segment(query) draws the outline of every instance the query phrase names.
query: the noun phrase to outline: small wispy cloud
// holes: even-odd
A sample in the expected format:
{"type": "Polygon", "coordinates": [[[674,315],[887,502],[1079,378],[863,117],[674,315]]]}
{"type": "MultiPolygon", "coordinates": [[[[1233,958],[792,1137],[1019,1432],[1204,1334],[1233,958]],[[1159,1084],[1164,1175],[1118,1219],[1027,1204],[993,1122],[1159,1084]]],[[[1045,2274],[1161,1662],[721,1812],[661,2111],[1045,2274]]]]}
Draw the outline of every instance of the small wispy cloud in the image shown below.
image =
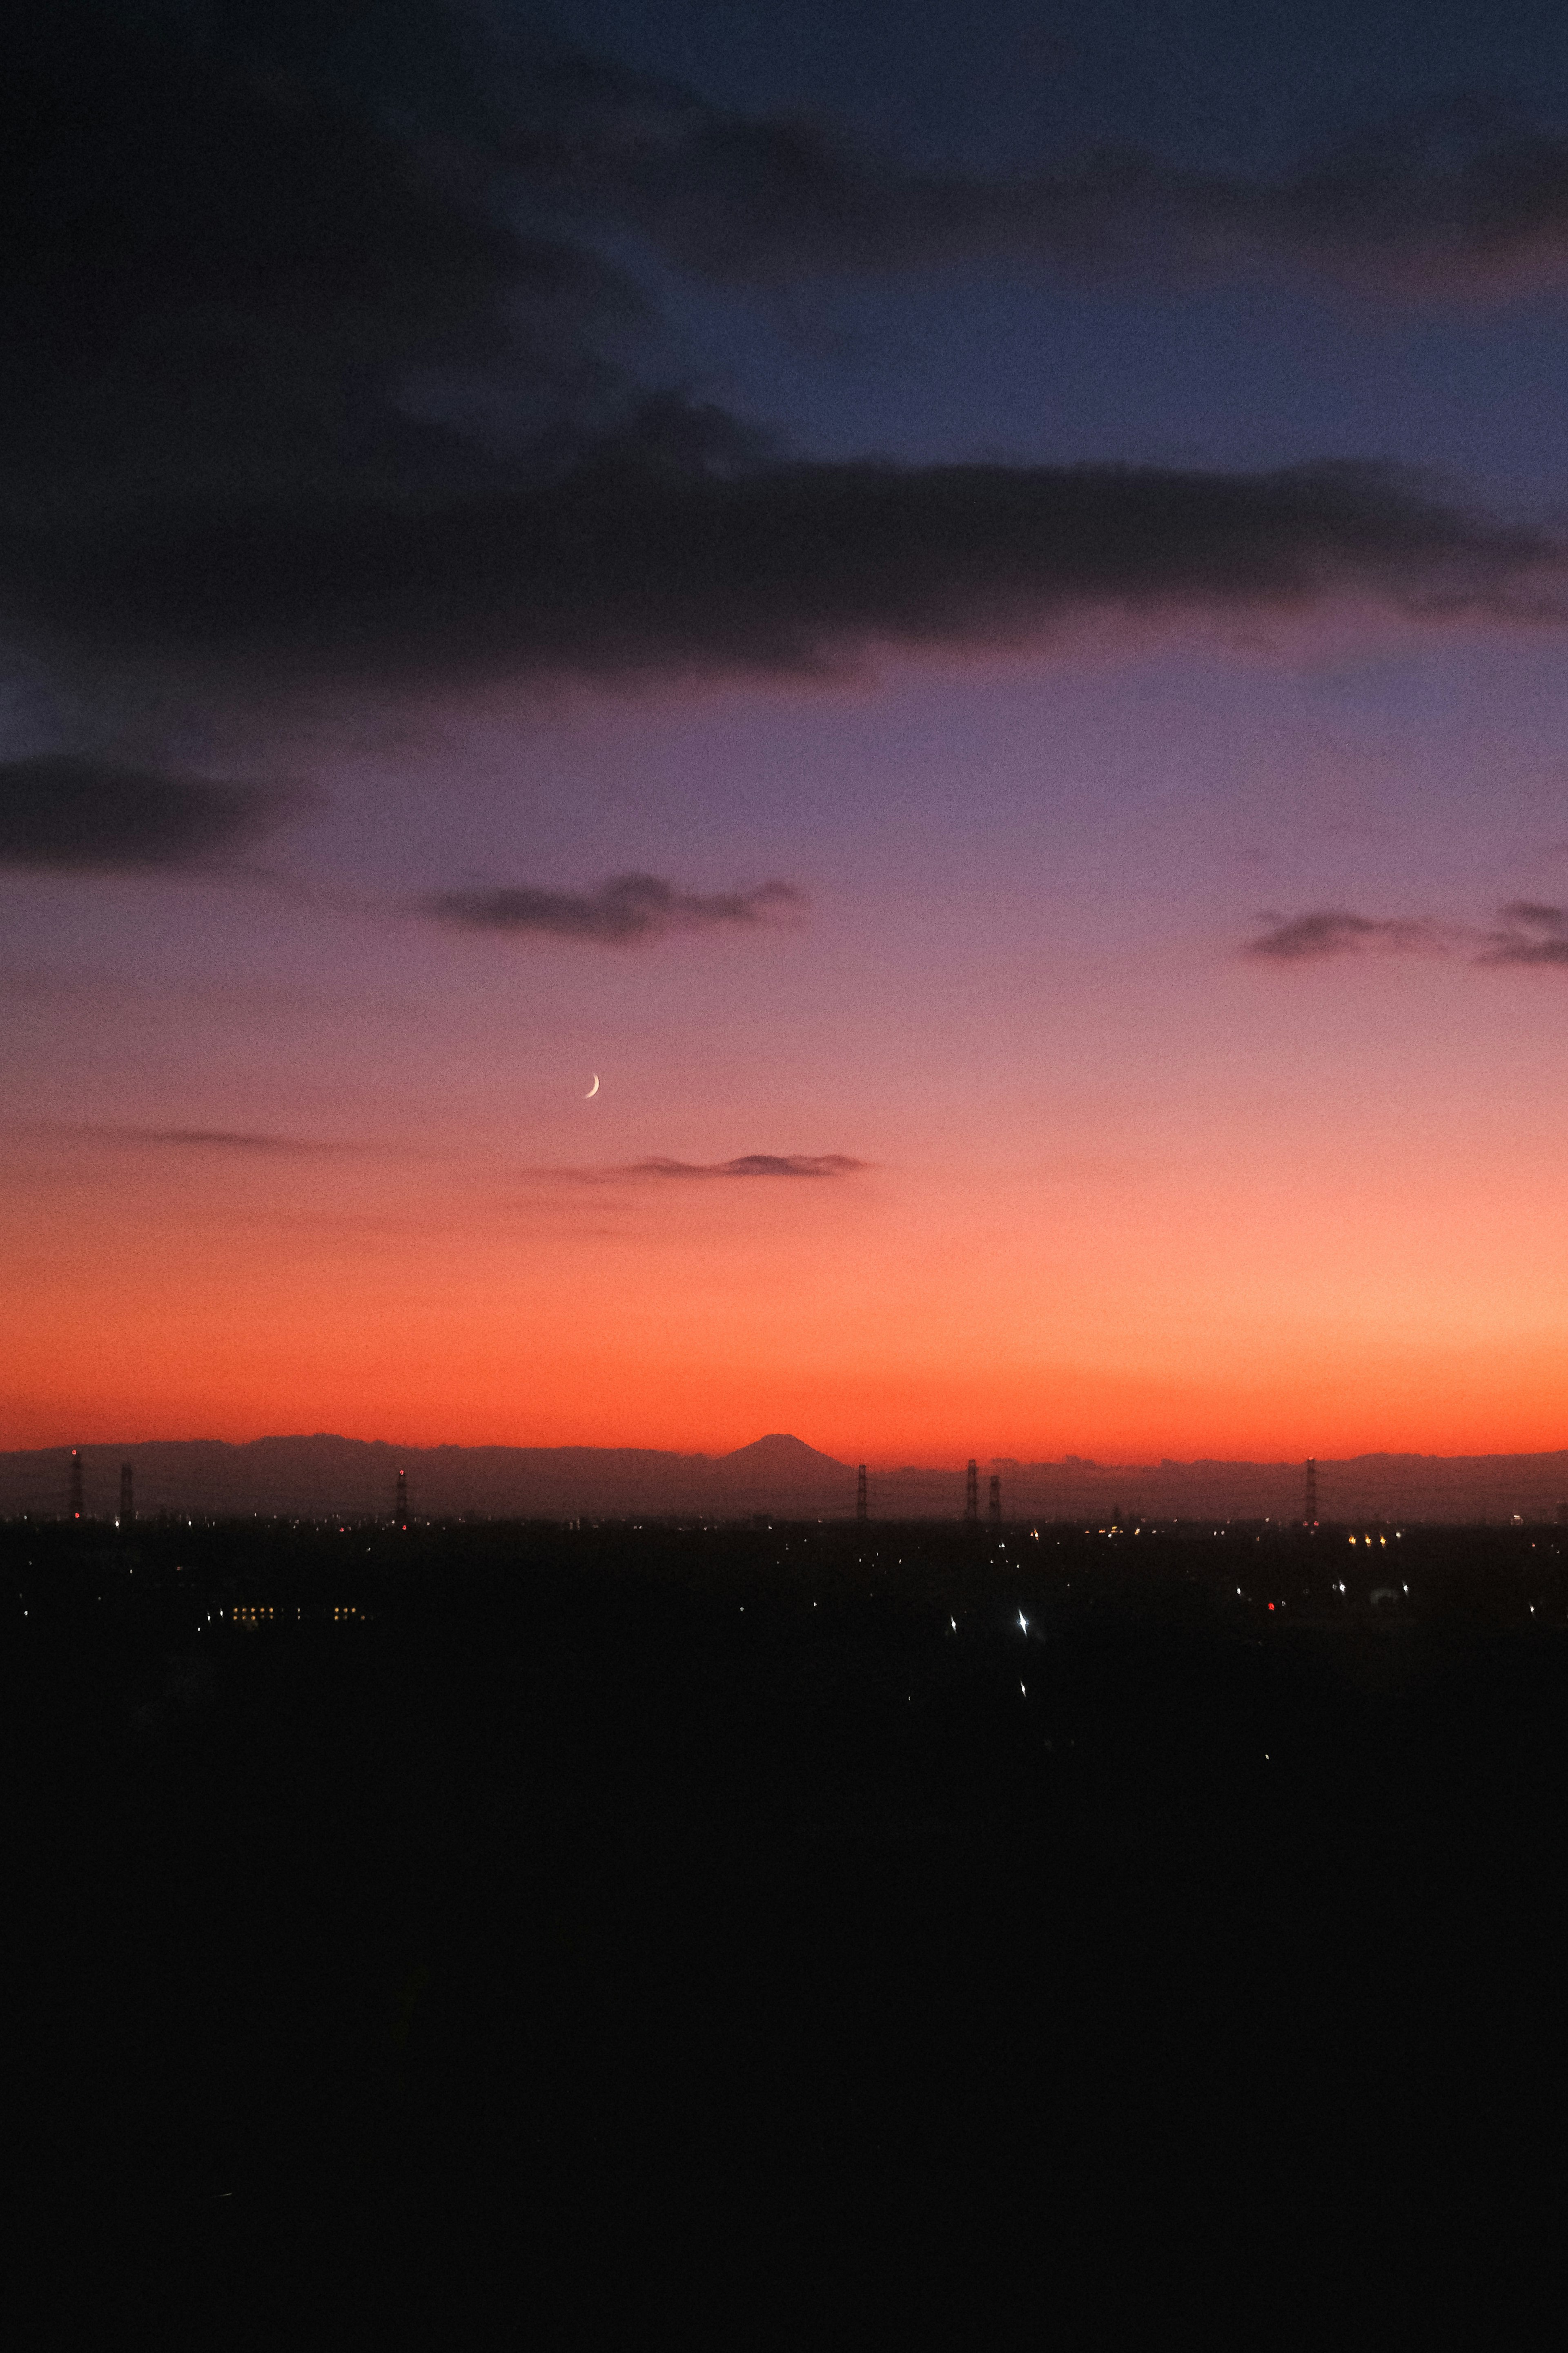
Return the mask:
{"type": "Polygon", "coordinates": [[[1476,962],[1497,965],[1568,965],[1568,908],[1539,902],[1516,900],[1500,910],[1500,927],[1491,933],[1476,962]]]}
{"type": "Polygon", "coordinates": [[[1492,928],[1419,918],[1374,918],[1341,909],[1319,909],[1290,918],[1269,914],[1262,919],[1268,927],[1241,947],[1243,956],[1280,964],[1300,964],[1369,955],[1462,956],[1471,965],[1484,966],[1568,966],[1568,906],[1518,899],[1500,907],[1492,928]]]}
{"type": "Polygon", "coordinates": [[[431,893],[418,902],[418,912],[457,928],[508,934],[534,934],[592,944],[619,946],[654,940],[674,933],[763,926],[799,913],[806,903],[804,892],[777,880],[746,891],[710,894],[684,892],[662,878],[639,872],[609,878],[595,892],[571,892],[523,886],[431,893]]]}
{"type": "Polygon", "coordinates": [[[1245,944],[1244,955],[1278,962],[1304,962],[1368,954],[1441,955],[1451,952],[1456,938],[1452,929],[1424,919],[1370,918],[1343,910],[1315,910],[1293,918],[1265,917],[1268,928],[1245,944]]]}

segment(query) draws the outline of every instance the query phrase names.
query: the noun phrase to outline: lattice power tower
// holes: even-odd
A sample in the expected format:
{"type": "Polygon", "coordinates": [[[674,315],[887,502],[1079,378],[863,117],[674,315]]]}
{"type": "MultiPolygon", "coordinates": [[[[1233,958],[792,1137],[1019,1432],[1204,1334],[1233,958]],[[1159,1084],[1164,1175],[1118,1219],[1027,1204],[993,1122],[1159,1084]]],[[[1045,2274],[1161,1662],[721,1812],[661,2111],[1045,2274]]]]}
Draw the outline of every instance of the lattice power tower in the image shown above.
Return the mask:
{"type": "Polygon", "coordinates": [[[1317,1467],[1315,1458],[1308,1458],[1305,1466],[1305,1488],[1303,1525],[1310,1530],[1318,1527],[1317,1467]]]}
{"type": "Polygon", "coordinates": [[[856,1517],[858,1522],[865,1522],[868,1518],[868,1481],[867,1465],[863,1463],[858,1467],[857,1482],[856,1517]]]}
{"type": "Polygon", "coordinates": [[[967,1461],[964,1518],[967,1523],[977,1524],[979,1516],[977,1461],[972,1458],[967,1461]]]}

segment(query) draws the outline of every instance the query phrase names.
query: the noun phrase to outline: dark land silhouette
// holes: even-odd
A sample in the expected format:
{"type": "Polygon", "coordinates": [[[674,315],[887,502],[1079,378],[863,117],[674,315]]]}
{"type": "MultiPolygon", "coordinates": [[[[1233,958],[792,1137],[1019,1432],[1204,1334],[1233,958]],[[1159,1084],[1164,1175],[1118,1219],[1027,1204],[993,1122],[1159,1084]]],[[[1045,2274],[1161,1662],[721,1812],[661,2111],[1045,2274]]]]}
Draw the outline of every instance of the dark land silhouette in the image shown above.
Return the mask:
{"type": "MultiPolygon", "coordinates": [[[[138,1510],[205,1515],[277,1514],[379,1516],[390,1510],[398,1470],[406,1471],[415,1515],[552,1518],[743,1517],[760,1512],[803,1517],[850,1515],[855,1506],[856,1469],[786,1434],[773,1433],[725,1455],[681,1454],[649,1449],[485,1447],[410,1448],[328,1435],[263,1438],[242,1443],[200,1440],[89,1444],[81,1448],[89,1512],[111,1516],[121,1464],[133,1466],[138,1510]]],[[[981,1455],[983,1470],[1002,1479],[1005,1509],[1010,1517],[1107,1517],[1120,1507],[1142,1519],[1300,1519],[1303,1504],[1302,1463],[1199,1461],[1108,1466],[1077,1459],[1028,1462],[981,1455]]],[[[1378,1453],[1318,1463],[1320,1507],[1327,1514],[1456,1523],[1549,1519],[1568,1497],[1568,1450],[1538,1454],[1451,1457],[1378,1453]]],[[[963,1466],[871,1469],[872,1516],[910,1519],[956,1516],[962,1509],[963,1466]]],[[[0,1514],[50,1516],[65,1508],[70,1449],[0,1452],[0,1514]]]]}
{"type": "Polygon", "coordinates": [[[1244,2322],[1254,2267],[1267,2274],[1270,2342],[1405,2324],[1416,2299],[1480,2290],[1555,2213],[1563,2068],[1559,1881],[1568,1816],[1568,1531],[1238,1527],[1219,1537],[815,1523],[729,1528],[287,1525],[0,1525],[13,1942],[10,2126],[47,2224],[84,2245],[82,2216],[127,2223],[166,2333],[203,2324],[489,2337],[500,2311],[537,2343],[616,2342],[672,2313],[699,2341],[870,2340],[895,2320],[952,2341],[989,2341],[1019,2295],[1078,2330],[1187,2310],[1244,2322]],[[1479,2218],[1498,2199],[1514,2233],[1500,2253],[1479,2218]]]}

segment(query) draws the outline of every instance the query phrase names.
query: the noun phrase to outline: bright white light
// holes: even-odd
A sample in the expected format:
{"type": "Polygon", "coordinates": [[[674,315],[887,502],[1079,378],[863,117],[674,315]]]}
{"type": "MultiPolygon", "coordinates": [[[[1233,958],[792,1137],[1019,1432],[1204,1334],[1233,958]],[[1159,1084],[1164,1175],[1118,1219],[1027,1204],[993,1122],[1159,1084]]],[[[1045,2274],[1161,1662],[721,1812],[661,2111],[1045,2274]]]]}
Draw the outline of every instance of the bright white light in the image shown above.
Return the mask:
{"type": "Polygon", "coordinates": [[[1027,1621],[1021,1610],[1018,1619],[1018,1622],[1022,1630],[1027,1632],[1027,1621]]]}

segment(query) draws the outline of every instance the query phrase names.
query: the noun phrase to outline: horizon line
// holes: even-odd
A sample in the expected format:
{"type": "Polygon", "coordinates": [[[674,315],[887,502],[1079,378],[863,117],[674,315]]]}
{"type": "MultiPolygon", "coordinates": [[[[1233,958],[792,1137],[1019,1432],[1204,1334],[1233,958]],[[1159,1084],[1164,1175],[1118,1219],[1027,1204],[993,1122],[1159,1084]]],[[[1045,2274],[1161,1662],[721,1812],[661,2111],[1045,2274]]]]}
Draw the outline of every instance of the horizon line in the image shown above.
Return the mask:
{"type": "MultiPolygon", "coordinates": [[[[835,1468],[853,1475],[861,1464],[832,1454],[791,1432],[775,1430],[718,1451],[657,1446],[635,1441],[442,1440],[405,1443],[382,1438],[360,1438],[334,1430],[265,1431],[245,1439],[200,1436],[61,1440],[31,1446],[0,1447],[0,1461],[13,1457],[93,1451],[123,1452],[156,1446],[210,1446],[238,1450],[253,1446],[331,1444],[379,1449],[409,1457],[443,1452],[589,1453],[654,1455],[672,1461],[721,1463],[773,1439],[785,1440],[835,1468]]],[[[1059,1457],[959,1455],[951,1461],[899,1461],[863,1457],[864,1468],[879,1475],[962,1475],[970,1459],[993,1473],[1041,1472],[1154,1472],[1200,1469],[1303,1469],[1310,1461],[1320,1466],[1390,1460],[1462,1463],[1498,1461],[1545,1461],[1568,1459],[1568,1446],[1554,1448],[1489,1449],[1473,1452],[1439,1453],[1411,1448],[1377,1447],[1349,1454],[1226,1455],[1096,1458],[1068,1454],[1059,1457]]]]}

